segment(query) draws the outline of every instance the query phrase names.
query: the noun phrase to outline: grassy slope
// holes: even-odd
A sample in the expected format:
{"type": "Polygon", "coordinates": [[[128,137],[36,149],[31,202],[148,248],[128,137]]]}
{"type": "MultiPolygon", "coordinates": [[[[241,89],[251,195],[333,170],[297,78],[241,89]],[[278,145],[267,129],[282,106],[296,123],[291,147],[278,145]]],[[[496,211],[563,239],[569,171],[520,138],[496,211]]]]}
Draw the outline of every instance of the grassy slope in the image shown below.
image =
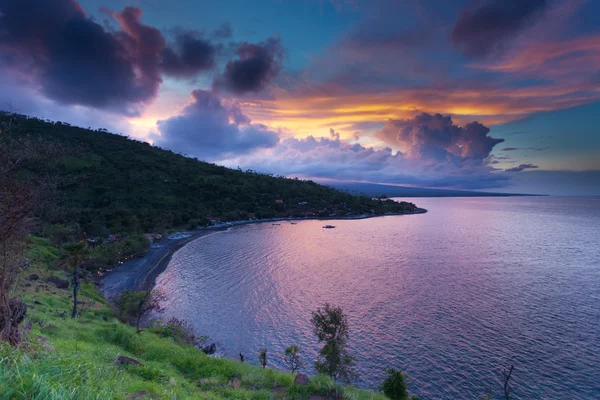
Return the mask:
{"type": "Polygon", "coordinates": [[[34,237],[29,252],[31,265],[25,275],[34,273],[40,276],[38,281],[21,280],[18,290],[30,308],[25,325],[30,326],[23,348],[16,350],[4,345],[0,347],[0,398],[29,399],[117,399],[151,398],[166,399],[269,399],[288,398],[307,399],[312,394],[326,394],[333,388],[343,390],[344,398],[359,399],[385,399],[381,395],[348,387],[343,388],[323,376],[313,378],[310,385],[305,387],[293,386],[293,376],[279,371],[257,367],[231,360],[210,358],[191,346],[177,344],[172,339],[159,337],[149,329],[137,335],[134,328],[120,322],[112,316],[112,311],[90,282],[82,286],[82,313],[77,319],[70,319],[70,291],[58,289],[44,280],[52,274],[65,279],[64,272],[49,269],[49,264],[58,257],[58,251],[44,239],[34,237]],[[142,362],[141,366],[116,367],[113,362],[119,354],[133,357],[142,362]],[[241,385],[237,390],[229,383],[235,378],[239,378],[241,385]]]}

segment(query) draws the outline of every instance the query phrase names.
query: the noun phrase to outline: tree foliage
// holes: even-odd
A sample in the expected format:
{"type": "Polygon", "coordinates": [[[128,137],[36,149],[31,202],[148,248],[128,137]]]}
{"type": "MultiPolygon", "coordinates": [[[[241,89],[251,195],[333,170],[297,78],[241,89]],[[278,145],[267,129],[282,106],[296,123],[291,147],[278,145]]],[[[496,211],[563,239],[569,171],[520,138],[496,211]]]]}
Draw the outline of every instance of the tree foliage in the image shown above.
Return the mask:
{"type": "Polygon", "coordinates": [[[84,241],[80,241],[78,242],[66,244],[63,248],[64,255],[62,261],[64,266],[66,266],[72,273],[73,304],[71,317],[75,318],[77,314],[78,296],[80,285],[81,273],[82,273],[81,269],[86,261],[89,259],[89,251],[84,241]]]}
{"type": "MultiPolygon", "coordinates": [[[[77,222],[88,236],[102,236],[108,233],[160,232],[171,227],[195,226],[209,223],[211,218],[229,221],[254,217],[259,218],[305,216],[340,216],[361,214],[411,211],[415,208],[413,204],[359,197],[308,181],[227,168],[204,162],[119,135],[75,127],[59,122],[54,123],[21,115],[0,113],[0,123],[11,123],[11,136],[18,138],[28,136],[41,140],[51,140],[64,149],[66,156],[52,162],[53,174],[59,177],[68,177],[68,183],[60,186],[60,203],[67,212],[43,215],[47,222],[68,225],[77,222]]],[[[34,176],[42,175],[42,169],[32,166],[28,172],[34,176]]]]}
{"type": "Polygon", "coordinates": [[[129,317],[134,318],[137,331],[140,332],[140,324],[142,316],[148,312],[155,310],[155,311],[159,311],[161,302],[164,301],[165,297],[158,289],[153,289],[146,291],[124,291],[120,296],[117,302],[118,313],[123,317],[129,317]]]}
{"type": "Polygon", "coordinates": [[[304,365],[300,358],[299,351],[299,347],[296,345],[291,345],[285,349],[284,361],[289,370],[293,374],[297,371],[304,365]]]}
{"type": "Polygon", "coordinates": [[[258,357],[260,364],[263,368],[266,368],[267,362],[267,349],[265,348],[261,348],[258,353],[258,357]]]}
{"type": "Polygon", "coordinates": [[[387,375],[380,388],[386,396],[392,400],[409,400],[409,396],[406,383],[402,372],[398,370],[392,369],[387,369],[387,375]]]}
{"type": "Polygon", "coordinates": [[[318,372],[325,374],[335,379],[339,379],[350,382],[356,379],[356,373],[353,367],[354,363],[354,358],[348,354],[346,347],[347,341],[349,337],[349,331],[347,317],[340,307],[335,307],[325,302],[323,307],[312,313],[311,321],[313,326],[313,330],[318,339],[318,343],[324,343],[319,352],[320,357],[315,363],[315,367],[318,372]]]}
{"type": "Polygon", "coordinates": [[[12,118],[3,120],[4,114],[0,113],[0,340],[6,340],[15,345],[20,339],[19,325],[27,309],[19,306],[22,302],[10,298],[21,270],[27,267],[24,251],[28,235],[35,224],[35,216],[43,207],[44,201],[50,194],[53,180],[48,177],[47,161],[51,158],[56,158],[57,152],[52,143],[39,138],[33,138],[27,135],[15,137],[11,136],[14,126],[12,118]],[[27,173],[32,167],[41,172],[33,176],[27,173]]]}

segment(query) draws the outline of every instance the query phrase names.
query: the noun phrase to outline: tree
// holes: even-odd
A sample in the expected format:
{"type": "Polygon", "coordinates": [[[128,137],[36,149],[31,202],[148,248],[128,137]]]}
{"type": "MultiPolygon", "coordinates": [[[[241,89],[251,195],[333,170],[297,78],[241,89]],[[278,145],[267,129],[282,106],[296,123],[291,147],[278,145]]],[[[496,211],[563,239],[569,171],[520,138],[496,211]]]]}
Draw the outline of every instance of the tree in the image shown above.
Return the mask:
{"type": "Polygon", "coordinates": [[[510,381],[512,373],[514,369],[514,365],[511,365],[509,369],[504,371],[503,372],[504,383],[503,386],[505,396],[505,400],[510,400],[510,381]]]}
{"type": "Polygon", "coordinates": [[[260,348],[262,349],[259,349],[258,357],[260,364],[264,367],[262,368],[266,368],[267,362],[267,349],[265,348],[260,348]]]}
{"type": "Polygon", "coordinates": [[[393,369],[387,369],[387,376],[383,382],[380,388],[386,396],[392,400],[409,400],[409,396],[403,373],[401,371],[393,369]]]}
{"type": "Polygon", "coordinates": [[[46,171],[47,161],[51,155],[56,159],[53,146],[45,142],[25,137],[16,138],[9,136],[17,124],[13,122],[13,114],[0,112],[0,340],[6,340],[13,345],[19,344],[20,338],[19,326],[27,312],[21,300],[10,298],[21,271],[27,267],[27,261],[25,257],[25,248],[27,236],[34,224],[33,214],[38,211],[50,193],[51,183],[46,174],[41,174],[34,178],[26,173],[30,168],[46,171]]]}
{"type": "Polygon", "coordinates": [[[290,370],[292,374],[299,370],[303,365],[300,359],[299,352],[299,347],[296,345],[291,345],[285,349],[284,361],[290,370]]]}
{"type": "Polygon", "coordinates": [[[140,327],[140,323],[142,316],[151,311],[161,311],[160,303],[165,299],[165,295],[156,289],[152,289],[147,291],[139,291],[137,292],[125,290],[120,296],[117,302],[118,310],[120,314],[135,318],[135,324],[137,332],[141,332],[140,327]]]}
{"type": "Polygon", "coordinates": [[[345,381],[350,382],[356,379],[356,373],[353,368],[354,358],[349,355],[346,349],[346,342],[349,337],[349,331],[347,318],[340,307],[333,307],[326,302],[323,308],[313,312],[311,320],[315,334],[318,338],[319,343],[325,342],[319,353],[321,357],[315,363],[315,367],[318,372],[329,376],[336,380],[341,379],[345,381]]]}
{"type": "Polygon", "coordinates": [[[73,306],[71,318],[75,318],[77,316],[78,294],[80,286],[81,271],[80,270],[81,266],[89,259],[89,252],[84,241],[79,241],[81,242],[71,243],[63,246],[63,250],[65,253],[63,257],[63,264],[72,271],[73,306]]]}

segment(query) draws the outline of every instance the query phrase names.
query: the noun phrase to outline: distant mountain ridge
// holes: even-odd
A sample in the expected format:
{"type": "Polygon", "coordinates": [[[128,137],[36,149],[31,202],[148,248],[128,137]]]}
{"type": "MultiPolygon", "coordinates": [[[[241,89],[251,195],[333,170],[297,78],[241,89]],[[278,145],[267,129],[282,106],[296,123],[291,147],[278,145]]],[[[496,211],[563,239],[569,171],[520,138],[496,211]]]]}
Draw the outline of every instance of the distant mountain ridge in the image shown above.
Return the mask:
{"type": "Polygon", "coordinates": [[[488,192],[483,192],[459,190],[420,188],[371,183],[351,182],[320,182],[339,190],[343,190],[353,194],[360,194],[368,196],[406,197],[498,197],[521,196],[541,196],[534,194],[498,193],[488,192]]]}

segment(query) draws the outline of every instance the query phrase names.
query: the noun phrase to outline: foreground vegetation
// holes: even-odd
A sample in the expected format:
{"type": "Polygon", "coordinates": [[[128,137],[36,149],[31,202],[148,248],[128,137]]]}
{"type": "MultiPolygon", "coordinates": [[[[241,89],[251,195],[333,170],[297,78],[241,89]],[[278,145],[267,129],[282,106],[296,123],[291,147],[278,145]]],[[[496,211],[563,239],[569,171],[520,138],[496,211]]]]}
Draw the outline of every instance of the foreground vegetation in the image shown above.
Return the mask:
{"type": "Polygon", "coordinates": [[[30,261],[26,276],[18,282],[17,292],[29,307],[23,340],[19,346],[0,345],[0,398],[15,399],[219,399],[223,398],[240,399],[307,399],[314,395],[340,397],[355,399],[385,399],[383,395],[344,386],[325,376],[312,377],[308,385],[294,385],[294,375],[231,360],[212,358],[192,346],[184,343],[161,327],[147,329],[137,334],[135,327],[122,323],[115,317],[112,307],[99,295],[92,282],[81,282],[79,313],[76,318],[70,318],[72,302],[69,289],[58,289],[46,280],[51,277],[65,278],[64,270],[52,268],[59,259],[59,251],[45,239],[34,238],[28,249],[30,261]],[[139,365],[115,365],[118,356],[127,356],[139,361],[139,365]]]}

